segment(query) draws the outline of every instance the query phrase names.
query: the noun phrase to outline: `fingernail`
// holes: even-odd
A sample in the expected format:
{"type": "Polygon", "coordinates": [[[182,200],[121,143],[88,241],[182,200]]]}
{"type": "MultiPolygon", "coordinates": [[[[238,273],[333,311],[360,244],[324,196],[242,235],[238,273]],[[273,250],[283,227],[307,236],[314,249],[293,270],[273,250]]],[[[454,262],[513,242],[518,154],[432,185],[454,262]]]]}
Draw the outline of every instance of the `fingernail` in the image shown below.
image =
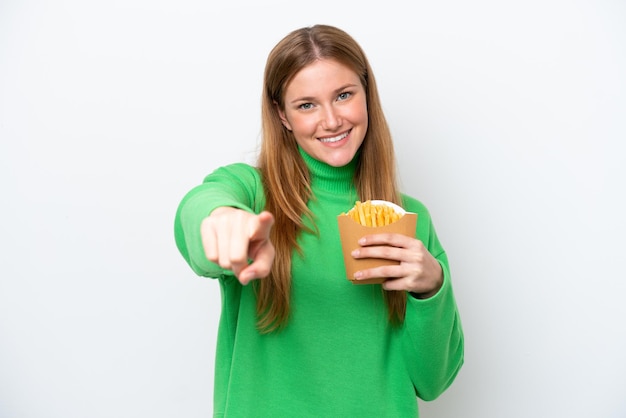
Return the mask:
{"type": "Polygon", "coordinates": [[[360,253],[360,252],[357,248],[355,251],[354,249],[351,253],[352,256],[354,257],[358,257],[360,253]]]}
{"type": "Polygon", "coordinates": [[[364,245],[366,243],[366,239],[365,238],[361,238],[358,240],[358,244],[360,245],[364,245]]]}
{"type": "Polygon", "coordinates": [[[356,279],[360,279],[363,275],[361,271],[356,271],[358,272],[354,273],[354,278],[356,279]]]}

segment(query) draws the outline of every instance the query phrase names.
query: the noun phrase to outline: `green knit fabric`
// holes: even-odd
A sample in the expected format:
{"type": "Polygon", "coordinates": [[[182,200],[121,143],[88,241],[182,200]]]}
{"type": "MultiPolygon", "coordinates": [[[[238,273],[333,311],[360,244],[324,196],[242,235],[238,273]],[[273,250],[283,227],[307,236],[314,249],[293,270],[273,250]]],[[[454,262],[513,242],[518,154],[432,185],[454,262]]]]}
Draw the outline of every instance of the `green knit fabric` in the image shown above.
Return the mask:
{"type": "Polygon", "coordinates": [[[241,286],[231,273],[208,261],[204,255],[200,238],[200,223],[215,207],[228,205],[259,213],[265,204],[259,172],[249,165],[235,164],[219,168],[207,177],[203,184],[191,190],[180,203],[175,222],[175,238],[180,252],[197,275],[218,278],[222,297],[215,368],[214,417],[315,417],[418,417],[417,396],[427,401],[436,398],[452,383],[463,362],[463,333],[450,281],[447,257],[436,235],[427,209],[416,200],[404,195],[404,209],[419,214],[416,235],[439,261],[444,269],[444,285],[436,295],[426,301],[408,297],[407,315],[402,326],[393,328],[389,323],[380,285],[354,285],[346,278],[338,232],[337,215],[350,209],[358,198],[353,184],[354,162],[342,168],[334,168],[301,153],[311,172],[313,197],[309,202],[319,234],[303,233],[299,240],[303,255],[294,253],[292,260],[292,310],[288,325],[282,331],[264,335],[256,330],[254,285],[241,286]]]}

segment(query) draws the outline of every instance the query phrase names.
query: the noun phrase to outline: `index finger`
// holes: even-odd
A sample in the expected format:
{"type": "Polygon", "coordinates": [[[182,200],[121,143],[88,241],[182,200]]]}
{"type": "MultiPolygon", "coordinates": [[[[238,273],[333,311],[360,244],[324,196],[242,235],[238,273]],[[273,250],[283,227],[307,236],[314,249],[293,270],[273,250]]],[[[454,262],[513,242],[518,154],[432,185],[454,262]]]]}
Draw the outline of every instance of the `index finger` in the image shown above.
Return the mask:
{"type": "Polygon", "coordinates": [[[253,219],[253,221],[250,226],[250,240],[264,240],[269,238],[270,232],[272,227],[274,223],[274,218],[272,214],[267,211],[263,211],[253,219]]]}
{"type": "Polygon", "coordinates": [[[380,233],[378,234],[373,234],[364,236],[358,240],[358,244],[362,246],[381,245],[387,245],[397,247],[408,247],[416,241],[416,238],[397,233],[380,233]]]}

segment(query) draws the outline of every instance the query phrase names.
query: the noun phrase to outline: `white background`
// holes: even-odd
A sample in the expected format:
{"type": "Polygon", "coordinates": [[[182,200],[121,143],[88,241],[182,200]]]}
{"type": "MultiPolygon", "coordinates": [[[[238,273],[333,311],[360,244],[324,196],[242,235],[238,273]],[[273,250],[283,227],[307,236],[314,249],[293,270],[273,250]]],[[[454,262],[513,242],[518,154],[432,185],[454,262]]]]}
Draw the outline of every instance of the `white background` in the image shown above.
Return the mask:
{"type": "Polygon", "coordinates": [[[395,138],[403,190],[421,199],[429,207],[451,262],[453,281],[466,335],[466,363],[453,386],[436,401],[421,404],[423,418],[626,417],[626,291],[624,263],[626,154],[626,3],[615,0],[441,1],[419,2],[316,1],[312,2],[160,0],[67,1],[5,0],[0,1],[0,417],[4,418],[134,418],[207,417],[211,415],[213,359],[219,299],[218,283],[196,277],[176,251],[173,235],[173,217],[181,197],[215,167],[237,161],[254,162],[259,141],[261,75],[269,49],[290,30],[315,23],[332,23],[350,32],[368,53],[395,138]]]}

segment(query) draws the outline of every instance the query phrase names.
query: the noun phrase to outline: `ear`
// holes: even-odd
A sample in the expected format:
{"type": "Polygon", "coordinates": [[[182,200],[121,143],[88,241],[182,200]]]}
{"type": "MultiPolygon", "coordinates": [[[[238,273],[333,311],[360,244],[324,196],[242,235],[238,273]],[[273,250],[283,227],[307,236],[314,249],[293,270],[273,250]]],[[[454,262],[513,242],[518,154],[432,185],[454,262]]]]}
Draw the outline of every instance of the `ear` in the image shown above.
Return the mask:
{"type": "Polygon", "coordinates": [[[284,112],[276,102],[273,104],[275,105],[281,121],[287,130],[292,131],[291,125],[290,125],[284,112]]]}

